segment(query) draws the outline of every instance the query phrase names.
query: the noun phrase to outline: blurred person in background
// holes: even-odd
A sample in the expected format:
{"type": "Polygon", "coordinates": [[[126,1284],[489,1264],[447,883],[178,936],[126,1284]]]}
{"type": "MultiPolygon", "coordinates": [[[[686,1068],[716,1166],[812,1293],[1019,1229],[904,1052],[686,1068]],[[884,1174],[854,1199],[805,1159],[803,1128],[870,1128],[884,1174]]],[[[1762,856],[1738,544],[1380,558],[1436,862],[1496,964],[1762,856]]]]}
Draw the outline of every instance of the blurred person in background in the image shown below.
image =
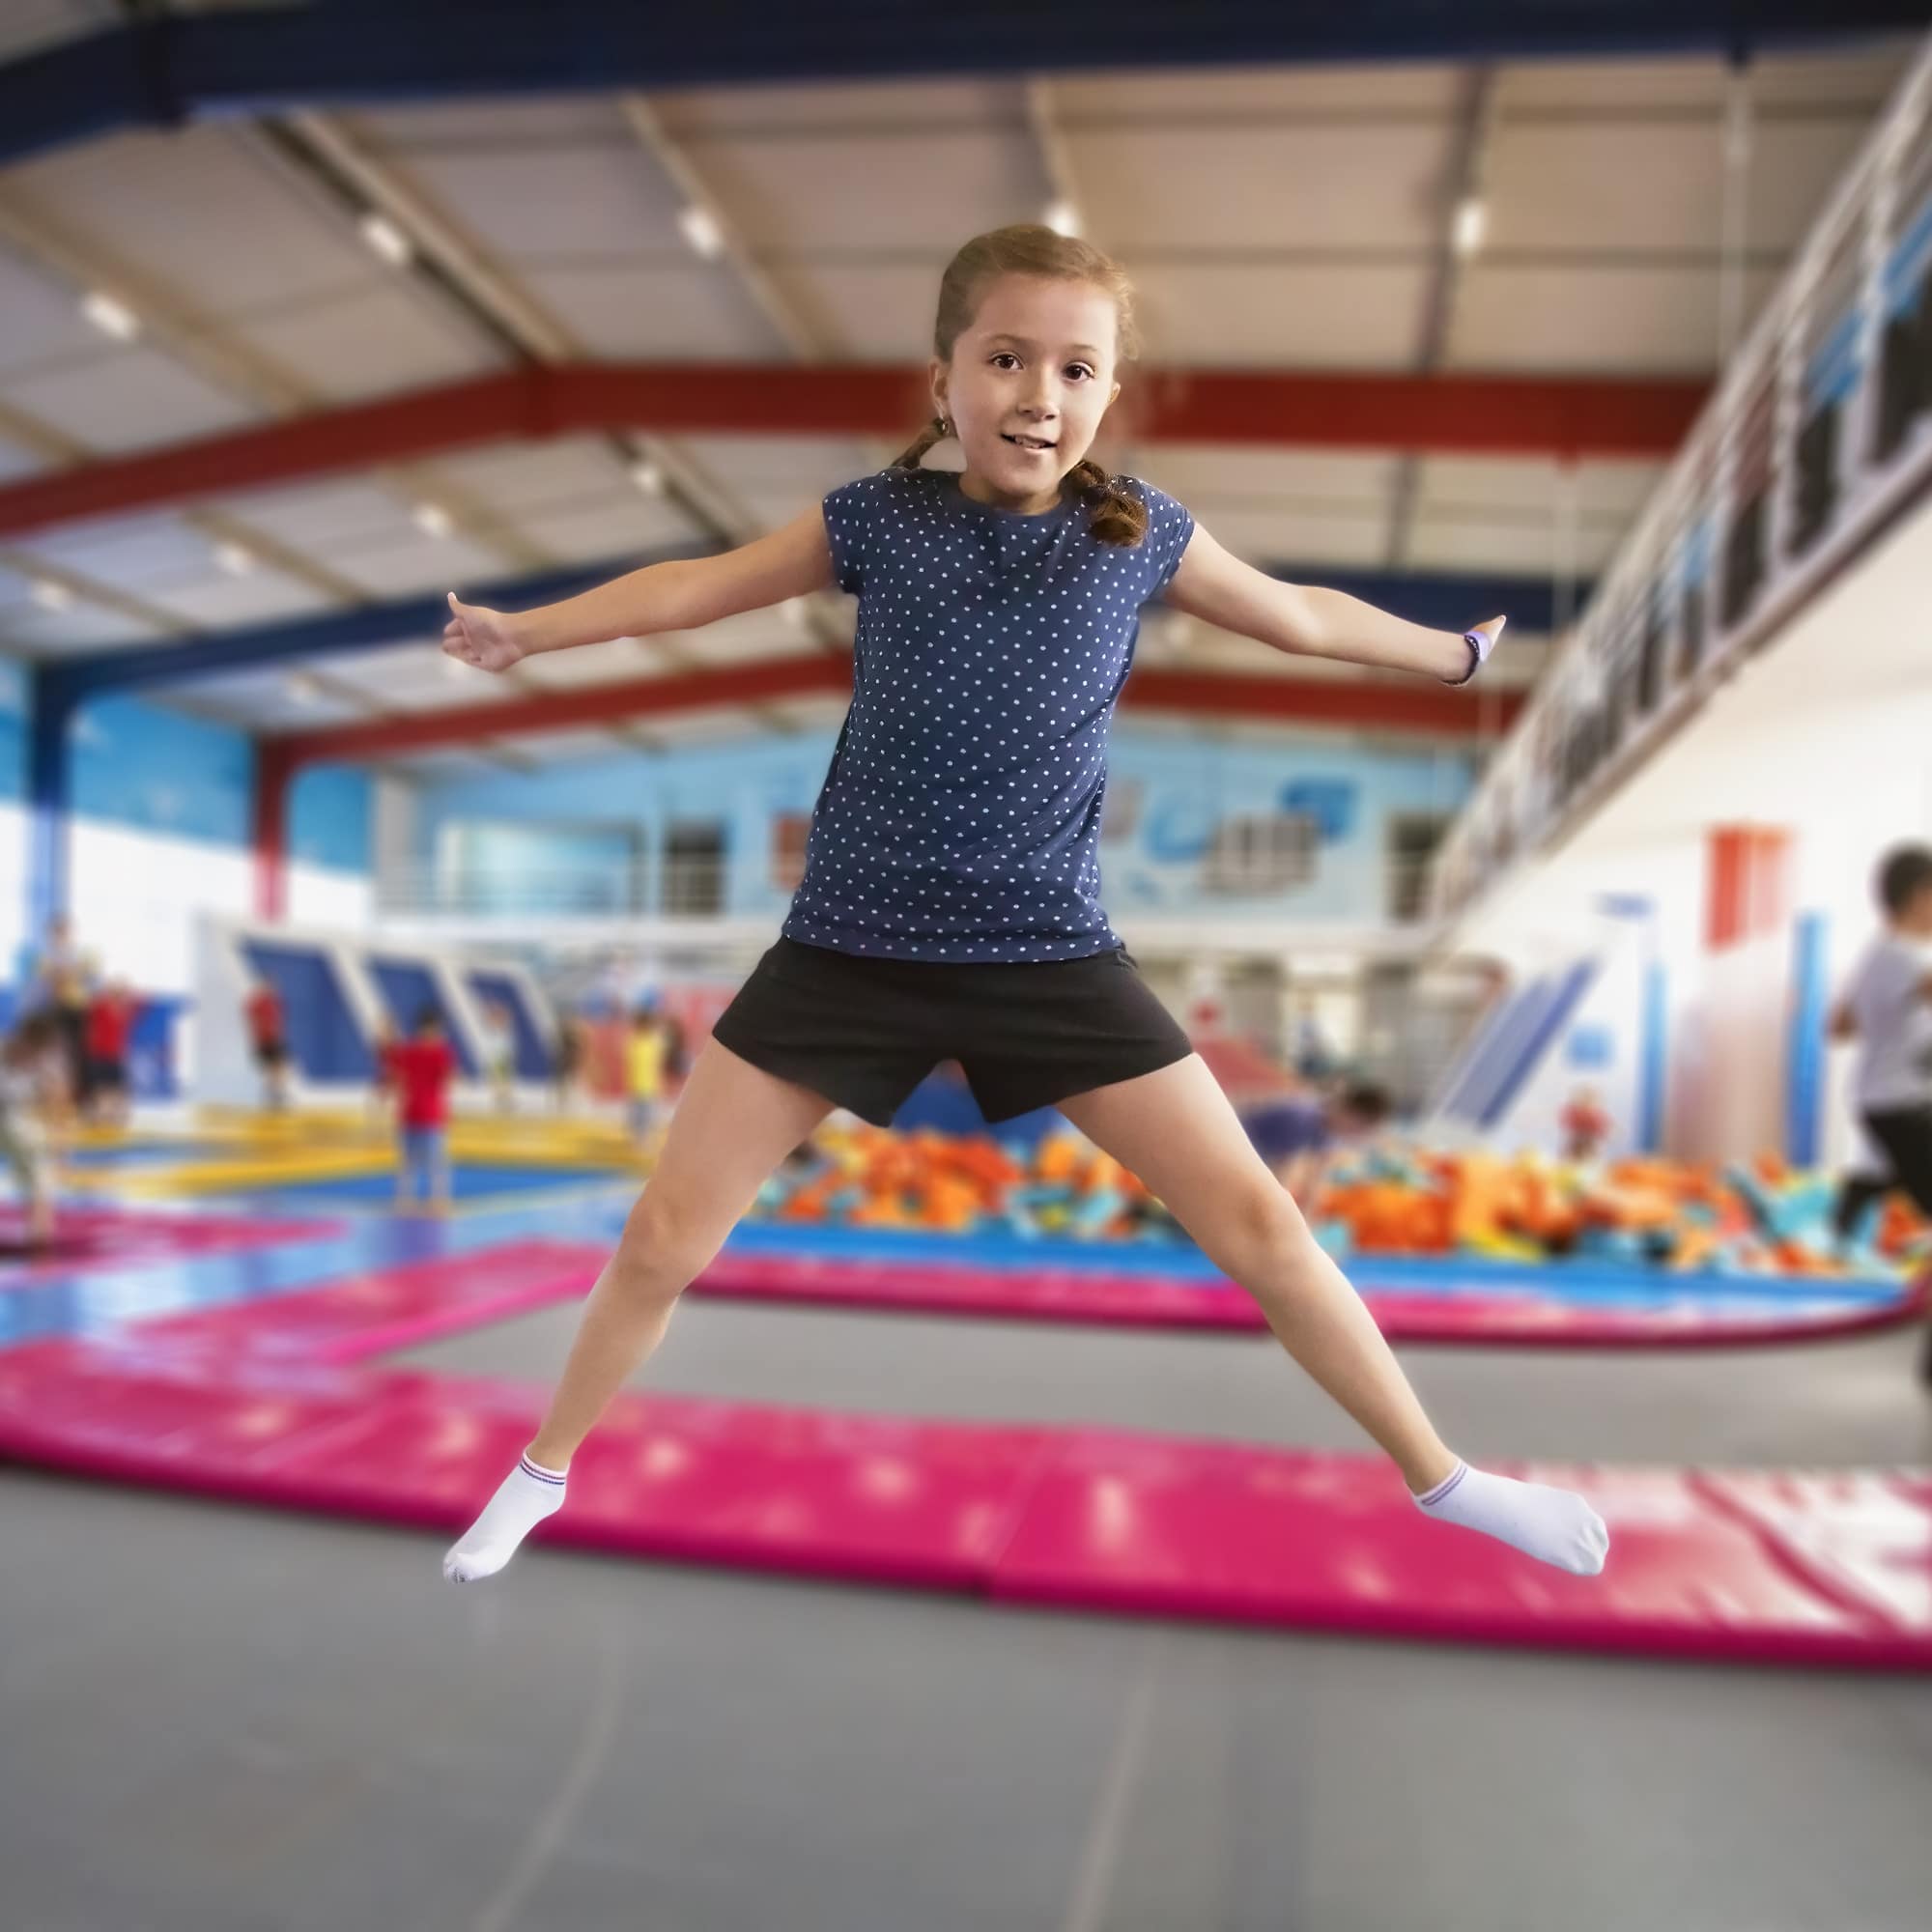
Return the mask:
{"type": "Polygon", "coordinates": [[[44,1008],[25,1015],[0,1042],[0,1170],[7,1172],[22,1199],[27,1247],[43,1250],[51,1244],[54,1229],[49,1128],[65,1109],[66,1087],[61,1032],[56,1014],[44,1008]]]}
{"type": "Polygon", "coordinates": [[[369,1100],[371,1121],[379,1124],[389,1117],[395,1103],[394,1055],[399,1041],[393,1019],[385,1012],[377,1018],[372,1045],[372,1077],[369,1100]]]}
{"type": "Polygon", "coordinates": [[[244,1001],[243,1014],[253,1057],[263,1079],[265,1108],[273,1111],[284,1110],[288,1101],[288,1055],[284,1009],[279,995],[265,978],[254,981],[244,1001]]]}
{"type": "Polygon", "coordinates": [[[87,1066],[86,1110],[89,1118],[118,1127],[126,1127],[129,1117],[130,1092],[128,1058],[132,1032],[139,1013],[139,1003],[126,980],[115,980],[98,989],[87,1008],[85,1037],[87,1066]]]}
{"type": "Polygon", "coordinates": [[[451,1202],[451,1177],[448,1148],[449,1094],[456,1067],[454,1055],[444,1037],[440,1012],[432,1006],[423,1007],[410,1037],[391,1046],[389,1061],[395,1094],[398,1163],[396,1205],[405,1209],[420,1199],[434,1214],[448,1213],[451,1202]]]}
{"type": "Polygon", "coordinates": [[[1387,1122],[1392,1108],[1387,1092],[1372,1083],[1358,1082],[1340,1086],[1325,1095],[1293,1095],[1267,1101],[1244,1110],[1239,1118],[1251,1143],[1297,1203],[1306,1205],[1321,1187],[1333,1155],[1371,1138],[1387,1122]]]}
{"type": "Polygon", "coordinates": [[[671,1041],[665,1020],[653,1005],[643,1004],[635,1009],[625,1045],[626,1109],[627,1128],[635,1145],[645,1146],[658,1127],[670,1062],[671,1041]]]}
{"type": "Polygon", "coordinates": [[[582,1023],[573,1011],[564,1009],[559,1012],[552,1061],[552,1073],[555,1108],[558,1113],[568,1112],[574,1102],[583,1061],[584,1041],[582,1023]]]}
{"type": "Polygon", "coordinates": [[[66,915],[57,915],[48,922],[45,938],[36,956],[23,1006],[24,1012],[45,1012],[56,1029],[65,1075],[65,1105],[83,1106],[88,1091],[86,1031],[88,1004],[88,966],[66,915]]]}
{"type": "MultiPolygon", "coordinates": [[[[1921,1214],[1932,1219],[1932,847],[1913,842],[1893,848],[1882,861],[1875,885],[1883,927],[1862,953],[1832,1017],[1832,1037],[1858,1041],[1853,1106],[1873,1146],[1887,1159],[1894,1184],[1908,1194],[1921,1214]]],[[[1932,1388],[1932,1326],[1919,1363],[1921,1378],[1932,1388]]]]}
{"type": "Polygon", "coordinates": [[[1612,1123],[1596,1089],[1588,1085],[1580,1085],[1573,1093],[1561,1111],[1559,1122],[1565,1160],[1575,1164],[1592,1163],[1600,1157],[1611,1130],[1612,1123]]]}
{"type": "Polygon", "coordinates": [[[516,1041],[513,1018],[507,1006],[499,1001],[486,1002],[484,1011],[487,1068],[495,1108],[500,1115],[513,1112],[516,1065],[516,1041]]]}

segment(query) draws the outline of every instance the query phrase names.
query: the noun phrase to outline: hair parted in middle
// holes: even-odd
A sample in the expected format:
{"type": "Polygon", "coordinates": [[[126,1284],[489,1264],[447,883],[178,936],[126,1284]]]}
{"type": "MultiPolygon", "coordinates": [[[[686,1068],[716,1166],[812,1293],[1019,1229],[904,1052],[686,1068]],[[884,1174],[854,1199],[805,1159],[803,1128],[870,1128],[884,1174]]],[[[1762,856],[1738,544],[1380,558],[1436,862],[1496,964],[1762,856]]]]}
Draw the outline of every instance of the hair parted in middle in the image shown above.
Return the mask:
{"type": "MultiPolygon", "coordinates": [[[[934,331],[934,355],[950,363],[957,339],[970,327],[984,290],[999,276],[1011,273],[1092,284],[1111,296],[1117,313],[1119,360],[1123,364],[1137,357],[1140,346],[1131,281],[1120,264],[1093,244],[1040,224],[1015,224],[978,236],[959,248],[943,274],[934,331]]],[[[1092,510],[1089,531],[1097,541],[1136,548],[1146,537],[1150,518],[1144,503],[1094,461],[1083,459],[1066,477],[1092,510]]],[[[944,418],[934,418],[893,466],[919,469],[925,454],[952,432],[944,418]]]]}

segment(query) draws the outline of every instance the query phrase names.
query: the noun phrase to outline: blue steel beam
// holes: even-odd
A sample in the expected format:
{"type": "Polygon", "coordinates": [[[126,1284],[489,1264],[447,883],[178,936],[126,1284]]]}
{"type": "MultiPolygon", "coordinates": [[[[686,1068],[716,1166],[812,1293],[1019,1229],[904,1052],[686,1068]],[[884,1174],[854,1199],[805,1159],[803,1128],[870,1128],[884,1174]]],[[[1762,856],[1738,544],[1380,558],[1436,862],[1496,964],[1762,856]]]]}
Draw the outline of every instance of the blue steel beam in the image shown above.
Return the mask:
{"type": "Polygon", "coordinates": [[[1923,31],[1924,0],[1123,0],[1103,10],[1035,0],[950,0],[946,6],[879,5],[877,0],[752,0],[679,8],[580,0],[294,0],[289,4],[145,15],[0,68],[0,164],[108,131],[311,106],[561,92],[1226,65],[1498,60],[1750,50],[1923,31]]]}
{"type": "MultiPolygon", "coordinates": [[[[209,634],[149,646],[101,648],[69,653],[36,668],[37,701],[71,705],[110,692],[381,648],[413,639],[440,638],[447,611],[440,594],[365,606],[323,615],[209,634]]],[[[1507,615],[1519,635],[1547,635],[1554,621],[1556,591],[1549,579],[1506,576],[1348,571],[1318,563],[1282,563],[1265,567],[1277,579],[1343,590],[1433,629],[1461,630],[1499,613],[1507,615]]],[[[695,546],[566,567],[477,584],[461,592],[469,601],[517,611],[556,600],[651,562],[714,554],[703,546],[695,546]]],[[[1580,608],[1595,587],[1583,581],[1572,590],[1571,608],[1580,608]]]]}

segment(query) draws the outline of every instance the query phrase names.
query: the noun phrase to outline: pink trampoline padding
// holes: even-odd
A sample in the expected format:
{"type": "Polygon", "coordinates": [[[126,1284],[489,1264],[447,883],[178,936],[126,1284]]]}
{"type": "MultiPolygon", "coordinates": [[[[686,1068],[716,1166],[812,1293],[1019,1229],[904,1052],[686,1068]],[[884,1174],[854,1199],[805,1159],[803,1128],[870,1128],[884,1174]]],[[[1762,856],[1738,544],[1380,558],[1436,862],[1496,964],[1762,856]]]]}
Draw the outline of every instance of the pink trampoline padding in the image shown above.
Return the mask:
{"type": "Polygon", "coordinates": [[[233,1302],[146,1323],[135,1333],[146,1347],[199,1352],[246,1350],[341,1363],[400,1350],[587,1293],[608,1257],[608,1249],[582,1244],[530,1240],[354,1275],[317,1287],[254,1301],[233,1302]]]}
{"type": "Polygon", "coordinates": [[[44,1252],[26,1249],[26,1228],[17,1207],[0,1207],[0,1289],[30,1284],[73,1270],[193,1257],[258,1246],[327,1237],[340,1233],[341,1223],[233,1215],[165,1214],[117,1208],[61,1207],[56,1216],[54,1246],[44,1252]]]}
{"type": "MultiPolygon", "coordinates": [[[[1932,1670],[1932,1476],[1868,1471],[1823,1476],[1602,1468],[1534,1471],[1585,1490],[1610,1521],[1613,1557],[1605,1577],[1576,1579],[1421,1517],[1383,1462],[1108,1432],[916,1421],[663,1396],[621,1398],[573,1467],[570,1507],[539,1534],[588,1548],[990,1595],[1008,1601],[1379,1635],[1748,1662],[1932,1670]]],[[[584,1290],[603,1251],[532,1241],[139,1326],[115,1343],[49,1341],[0,1351],[0,1455],[115,1479],[453,1531],[469,1520],[529,1438],[544,1401],[539,1388],[376,1368],[361,1357],[584,1290]]]]}
{"type": "MultiPolygon", "coordinates": [[[[1236,1288],[1138,1272],[1065,1267],[976,1267],[949,1262],[911,1263],[724,1253],[692,1285],[699,1294],[797,1304],[1129,1327],[1265,1332],[1265,1322],[1250,1297],[1236,1288]]],[[[1666,1309],[1624,1309],[1569,1303],[1527,1288],[1520,1293],[1428,1293],[1377,1286],[1373,1259],[1354,1262],[1358,1287],[1385,1335],[1394,1341],[1561,1346],[1730,1346],[1850,1333],[1895,1324],[1922,1310],[1926,1294],[1923,1281],[1897,1301],[1849,1310],[1776,1312],[1757,1305],[1730,1319],[1691,1299],[1666,1309]]]]}
{"type": "MultiPolygon", "coordinates": [[[[1508,1470],[1583,1489],[1610,1523],[1613,1554],[1603,1577],[1577,1578],[1423,1518],[1387,1466],[1368,1459],[1273,1452],[1239,1446],[1090,1435],[1065,1447],[1043,1475],[994,1577],[994,1594],[1015,1600],[1390,1635],[1734,1661],[1932,1669],[1932,1614],[1923,1604],[1853,1599],[1791,1563],[1786,1547],[1712,1502],[1695,1473],[1664,1469],[1548,1468],[1508,1470]]],[[[1922,1488],[1871,1476],[1893,1553],[1932,1554],[1932,1511],[1922,1488]]]]}

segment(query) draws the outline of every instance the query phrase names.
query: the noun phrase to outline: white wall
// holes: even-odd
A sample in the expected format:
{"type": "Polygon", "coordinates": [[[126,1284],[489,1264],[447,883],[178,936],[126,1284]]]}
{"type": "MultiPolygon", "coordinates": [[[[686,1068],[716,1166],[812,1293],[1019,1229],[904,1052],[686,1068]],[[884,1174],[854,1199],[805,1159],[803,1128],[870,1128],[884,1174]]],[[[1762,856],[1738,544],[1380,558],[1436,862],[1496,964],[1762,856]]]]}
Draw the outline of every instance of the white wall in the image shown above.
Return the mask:
{"type": "MultiPolygon", "coordinates": [[[[1524,866],[1487,898],[1457,935],[1457,950],[1492,953],[1520,969],[1569,946],[1584,910],[1602,891],[1642,893],[1657,903],[1669,995],[1666,1147],[1687,1158],[1737,1156],[1782,1145],[1792,939],[1789,931],[1712,956],[1705,952],[1706,843],[1711,827],[1736,822],[1786,828],[1794,834],[1793,912],[1826,915],[1833,984],[1840,983],[1876,925],[1870,880],[1881,853],[1903,838],[1932,839],[1932,505],[1926,507],[1815,602],[1554,853],[1524,866]]],[[[1851,1134],[1842,1097],[1850,1049],[1837,1049],[1828,1069],[1823,1155],[1834,1165],[1847,1155],[1851,1134]]]]}

